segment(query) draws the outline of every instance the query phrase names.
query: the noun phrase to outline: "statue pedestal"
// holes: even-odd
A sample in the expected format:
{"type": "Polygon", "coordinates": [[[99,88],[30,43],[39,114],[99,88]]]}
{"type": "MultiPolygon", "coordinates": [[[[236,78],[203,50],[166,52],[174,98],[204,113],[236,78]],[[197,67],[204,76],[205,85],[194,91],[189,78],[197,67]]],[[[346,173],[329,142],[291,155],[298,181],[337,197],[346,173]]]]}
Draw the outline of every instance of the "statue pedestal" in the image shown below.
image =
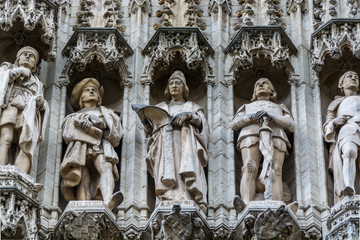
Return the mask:
{"type": "Polygon", "coordinates": [[[38,239],[39,237],[40,226],[39,209],[39,203],[36,196],[43,186],[35,183],[33,178],[13,165],[0,165],[0,208],[1,234],[0,238],[33,239],[38,239]]]}
{"type": "Polygon", "coordinates": [[[360,200],[360,195],[355,195],[353,199],[349,200],[344,200],[338,203],[331,208],[331,213],[328,220],[328,226],[329,232],[327,236],[327,240],[343,239],[346,240],[359,239],[359,232],[360,200]]]}
{"type": "Polygon", "coordinates": [[[191,201],[161,201],[150,217],[146,227],[147,231],[143,235],[144,239],[154,239],[158,240],[163,239],[171,239],[175,240],[186,239],[211,239],[210,228],[207,222],[205,213],[198,207],[196,203],[190,200],[191,201]]]}
{"type": "Polygon", "coordinates": [[[302,239],[303,234],[298,223],[295,213],[282,201],[251,201],[240,214],[233,233],[232,234],[235,239],[256,239],[272,239],[276,237],[287,239],[302,239]]]}
{"type": "Polygon", "coordinates": [[[70,201],[60,218],[54,230],[54,239],[96,239],[100,236],[105,239],[120,239],[120,230],[118,225],[117,225],[115,216],[103,201],[70,201]]]}

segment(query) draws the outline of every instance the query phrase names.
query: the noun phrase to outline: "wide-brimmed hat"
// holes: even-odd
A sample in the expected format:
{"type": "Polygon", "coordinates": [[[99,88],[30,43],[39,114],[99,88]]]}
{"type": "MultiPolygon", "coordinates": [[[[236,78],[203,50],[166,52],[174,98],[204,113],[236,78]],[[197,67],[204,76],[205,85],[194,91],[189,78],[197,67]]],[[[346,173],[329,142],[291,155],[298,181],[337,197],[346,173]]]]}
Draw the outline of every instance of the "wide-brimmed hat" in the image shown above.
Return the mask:
{"type": "Polygon", "coordinates": [[[100,96],[100,103],[101,105],[101,100],[103,96],[104,92],[104,90],[97,79],[93,78],[85,78],[75,85],[75,86],[72,91],[71,100],[71,104],[72,106],[75,110],[80,108],[79,101],[84,88],[90,86],[92,86],[96,88],[97,89],[100,96]]]}

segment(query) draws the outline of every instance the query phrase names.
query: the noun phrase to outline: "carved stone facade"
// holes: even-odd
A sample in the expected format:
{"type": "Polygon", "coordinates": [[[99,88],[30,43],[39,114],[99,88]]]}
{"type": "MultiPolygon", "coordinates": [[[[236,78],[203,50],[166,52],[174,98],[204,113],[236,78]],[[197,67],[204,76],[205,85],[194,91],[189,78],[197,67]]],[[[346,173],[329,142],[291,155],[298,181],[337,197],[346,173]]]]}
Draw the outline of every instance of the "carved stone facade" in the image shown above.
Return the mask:
{"type": "MultiPolygon", "coordinates": [[[[174,0],[0,0],[0,62],[15,62],[16,52],[24,46],[31,46],[39,52],[38,77],[44,85],[44,97],[49,104],[49,118],[44,137],[34,153],[33,164],[28,176],[13,165],[0,166],[0,215],[2,239],[124,239],[128,240],[153,239],[311,239],[358,239],[360,182],[358,162],[354,196],[350,195],[334,203],[334,178],[331,170],[331,144],[324,141],[323,130],[329,104],[338,96],[345,96],[338,87],[340,75],[350,70],[360,74],[360,2],[352,0],[174,0]],[[206,210],[191,201],[159,201],[154,180],[149,173],[146,160],[150,135],[145,135],[143,122],[131,108],[132,104],[155,105],[165,100],[164,93],[170,75],[177,70],[182,70],[190,93],[187,99],[203,108],[210,130],[207,155],[208,165],[203,168],[207,190],[206,210]],[[120,145],[112,150],[119,156],[119,163],[114,165],[119,173],[119,180],[115,183],[114,192],[121,191],[124,201],[112,211],[101,201],[66,202],[61,192],[60,166],[67,147],[62,136],[64,118],[75,111],[71,106],[71,91],[83,78],[97,78],[104,89],[102,105],[113,110],[120,117],[124,132],[120,145]],[[240,184],[243,173],[250,166],[244,166],[241,153],[235,148],[240,132],[231,130],[231,124],[237,109],[251,101],[255,82],[261,78],[269,78],[276,89],[278,103],[285,105],[294,118],[294,133],[288,133],[289,145],[281,172],[283,183],[283,201],[251,201],[246,205],[234,196],[240,196],[240,184]]],[[[11,149],[16,151],[18,143],[14,142],[11,149]]],[[[254,183],[261,193],[261,184],[254,183]]]]}

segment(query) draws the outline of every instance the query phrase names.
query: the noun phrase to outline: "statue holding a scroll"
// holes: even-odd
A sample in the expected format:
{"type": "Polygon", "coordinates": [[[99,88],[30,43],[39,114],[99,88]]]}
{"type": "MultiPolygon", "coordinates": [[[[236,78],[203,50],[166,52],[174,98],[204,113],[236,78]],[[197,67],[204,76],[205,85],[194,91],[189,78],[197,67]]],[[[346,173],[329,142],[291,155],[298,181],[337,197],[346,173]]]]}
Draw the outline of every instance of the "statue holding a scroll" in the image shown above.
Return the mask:
{"type": "Polygon", "coordinates": [[[357,73],[349,70],[340,77],[338,86],[342,91],[345,96],[337,96],[330,104],[327,111],[326,121],[323,127],[325,141],[331,143],[330,154],[330,161],[329,168],[334,172],[334,199],[336,203],[345,197],[350,198],[355,194],[355,186],[356,174],[359,168],[359,157],[358,153],[360,144],[360,129],[359,125],[360,121],[360,97],[358,93],[359,91],[359,77],[357,73]]]}
{"type": "Polygon", "coordinates": [[[162,102],[155,106],[133,105],[134,110],[137,112],[143,123],[146,131],[149,136],[147,162],[148,170],[155,180],[155,189],[156,195],[159,201],[167,200],[178,201],[193,200],[203,211],[207,211],[207,186],[204,169],[208,160],[207,147],[209,136],[209,128],[203,110],[199,105],[187,100],[189,91],[184,74],[178,70],[173,73],[169,79],[165,92],[165,96],[169,99],[169,103],[162,102]]]}
{"type": "Polygon", "coordinates": [[[37,69],[36,66],[39,60],[39,53],[33,48],[28,46],[20,49],[17,53],[15,63],[13,64],[6,62],[2,63],[0,67],[0,165],[13,164],[28,174],[31,169],[33,160],[38,144],[44,137],[49,111],[48,105],[43,96],[43,85],[35,74],[37,69]]]}
{"type": "Polygon", "coordinates": [[[119,176],[116,164],[119,162],[118,156],[114,148],[119,145],[122,134],[122,129],[119,116],[114,111],[103,106],[101,106],[103,93],[103,88],[97,80],[93,78],[86,78],[76,84],[72,92],[71,101],[73,108],[80,111],[68,115],[64,120],[63,127],[63,138],[68,145],[60,169],[60,173],[62,177],[62,184],[61,189],[64,197],[67,201],[74,200],[102,200],[112,209],[121,203],[123,198],[122,194],[119,191],[113,194],[115,183],[119,176]]]}
{"type": "Polygon", "coordinates": [[[253,200],[260,200],[263,198],[256,198],[257,194],[268,200],[283,200],[282,168],[285,157],[288,153],[286,148],[291,147],[286,132],[294,132],[294,120],[286,106],[282,104],[275,103],[277,94],[271,82],[266,78],[260,78],[255,84],[251,103],[245,104],[239,108],[233,121],[232,127],[235,131],[240,130],[236,148],[241,152],[243,163],[240,191],[242,200],[247,203],[253,200]],[[263,168],[259,174],[260,163],[263,168]]]}

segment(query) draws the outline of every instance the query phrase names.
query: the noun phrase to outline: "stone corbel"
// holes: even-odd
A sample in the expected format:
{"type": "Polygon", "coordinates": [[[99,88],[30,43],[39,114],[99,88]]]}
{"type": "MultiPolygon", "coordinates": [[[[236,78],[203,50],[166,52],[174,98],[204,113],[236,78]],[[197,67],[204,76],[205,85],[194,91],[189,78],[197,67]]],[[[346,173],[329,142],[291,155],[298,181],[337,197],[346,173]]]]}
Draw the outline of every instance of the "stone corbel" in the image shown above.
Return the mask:
{"type": "Polygon", "coordinates": [[[168,28],[159,28],[156,32],[143,51],[145,58],[145,62],[142,75],[152,76],[155,69],[162,71],[169,68],[177,53],[180,53],[180,60],[186,63],[188,69],[193,70],[201,69],[203,73],[213,75],[213,71],[212,64],[206,59],[210,56],[213,55],[214,51],[201,33],[198,28],[190,28],[174,27],[168,28]]]}
{"type": "Polygon", "coordinates": [[[302,239],[303,233],[293,211],[279,201],[275,201],[273,202],[254,202],[246,208],[239,218],[235,226],[235,230],[233,231],[232,236],[235,239],[302,239]]]}
{"type": "Polygon", "coordinates": [[[62,54],[69,58],[68,59],[62,74],[71,76],[74,69],[80,72],[84,71],[87,64],[96,59],[96,61],[103,65],[106,71],[115,70],[117,71],[122,82],[125,82],[129,74],[128,75],[127,67],[125,63],[125,58],[129,57],[134,52],[126,42],[117,29],[111,28],[77,28],[69,41],[65,47],[62,54]]]}
{"type": "Polygon", "coordinates": [[[4,0],[0,2],[0,29],[5,32],[9,32],[13,34],[14,42],[19,45],[32,45],[32,41],[37,41],[32,38],[30,39],[30,33],[31,31],[31,36],[38,35],[41,40],[41,44],[35,46],[46,61],[51,61],[55,59],[56,51],[56,32],[57,8],[55,4],[48,0],[32,0],[26,1],[4,0]],[[25,32],[11,32],[15,31],[13,27],[16,22],[22,22],[25,32]],[[40,25],[40,29],[36,27],[40,25]]]}
{"type": "Polygon", "coordinates": [[[240,68],[249,69],[253,66],[254,58],[262,56],[270,60],[273,66],[278,69],[286,68],[287,72],[291,72],[290,55],[296,53],[297,51],[294,45],[281,27],[277,26],[264,26],[260,27],[250,26],[243,26],[236,35],[226,49],[224,53],[232,55],[233,59],[231,70],[236,71],[240,68]]]}
{"type": "Polygon", "coordinates": [[[15,166],[13,165],[4,165],[0,167],[0,228],[1,236],[11,239],[20,233],[22,238],[27,239],[39,239],[40,223],[40,215],[39,217],[40,206],[36,196],[43,186],[35,183],[33,179],[15,166]]]}
{"type": "Polygon", "coordinates": [[[356,58],[360,59],[360,19],[335,19],[331,20],[316,31],[312,34],[311,53],[312,53],[311,60],[311,65],[313,70],[317,72],[321,72],[324,64],[325,57],[328,55],[335,60],[339,59],[342,55],[342,52],[345,47],[350,49],[350,50],[356,58]]]}
{"type": "Polygon", "coordinates": [[[54,230],[54,239],[98,239],[102,237],[110,240],[121,239],[121,231],[115,219],[115,215],[110,210],[102,201],[70,201],[60,218],[54,230]]]}
{"type": "Polygon", "coordinates": [[[173,206],[164,206],[157,209],[152,215],[149,220],[149,226],[147,230],[147,234],[151,235],[151,239],[157,240],[166,239],[192,239],[201,240],[210,239],[210,227],[206,220],[206,216],[199,209],[194,206],[184,206],[177,203],[173,203],[173,206]]]}

